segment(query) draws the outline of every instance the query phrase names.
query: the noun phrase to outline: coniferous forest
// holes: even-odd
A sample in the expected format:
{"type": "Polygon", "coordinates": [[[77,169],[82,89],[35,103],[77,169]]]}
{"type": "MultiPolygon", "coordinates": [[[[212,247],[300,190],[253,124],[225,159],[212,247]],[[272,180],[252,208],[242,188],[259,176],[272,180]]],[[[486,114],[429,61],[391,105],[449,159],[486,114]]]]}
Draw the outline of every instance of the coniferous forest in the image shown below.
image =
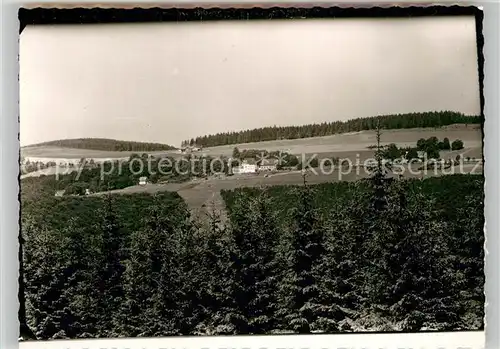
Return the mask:
{"type": "Polygon", "coordinates": [[[473,115],[465,115],[461,113],[449,111],[413,113],[357,118],[345,121],[325,122],[318,124],[312,124],[297,126],[275,126],[232,132],[226,132],[196,137],[182,142],[182,146],[193,145],[208,147],[235,144],[278,140],[285,139],[296,139],[314,137],[327,136],[339,133],[356,132],[366,130],[375,130],[378,124],[381,128],[388,129],[400,129],[417,128],[440,127],[455,124],[481,124],[481,117],[473,115]]]}
{"type": "Polygon", "coordinates": [[[21,295],[20,322],[30,329],[33,339],[192,335],[386,331],[402,331],[482,329],[484,312],[483,224],[483,175],[452,175],[422,179],[388,179],[379,168],[366,180],[309,185],[306,177],[303,185],[237,189],[223,192],[228,218],[222,223],[216,211],[203,224],[191,218],[188,208],[176,193],[120,195],[100,197],[60,197],[27,195],[21,186],[22,217],[21,228],[21,295]]]}

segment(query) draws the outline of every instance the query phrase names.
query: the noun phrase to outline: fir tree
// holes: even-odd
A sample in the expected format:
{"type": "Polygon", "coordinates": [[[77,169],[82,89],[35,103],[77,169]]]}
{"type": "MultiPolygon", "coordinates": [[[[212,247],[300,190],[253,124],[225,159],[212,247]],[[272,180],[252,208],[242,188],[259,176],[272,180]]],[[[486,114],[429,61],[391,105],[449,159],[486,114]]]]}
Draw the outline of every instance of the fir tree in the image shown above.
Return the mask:
{"type": "Polygon", "coordinates": [[[117,322],[120,322],[117,326],[119,334],[125,336],[143,336],[152,335],[151,331],[152,321],[148,313],[150,312],[153,305],[151,300],[158,285],[154,281],[154,271],[159,268],[154,263],[151,249],[154,245],[158,236],[149,229],[142,231],[138,231],[131,234],[130,251],[129,257],[125,263],[126,269],[123,277],[124,281],[124,301],[120,308],[117,322]]]}
{"type": "Polygon", "coordinates": [[[110,194],[104,200],[104,206],[100,213],[100,221],[96,228],[101,237],[100,245],[101,263],[98,273],[97,281],[98,281],[97,287],[99,294],[97,304],[99,305],[97,327],[99,330],[99,335],[108,337],[114,334],[115,317],[119,310],[120,305],[123,300],[123,293],[122,276],[125,270],[124,261],[126,256],[124,254],[124,231],[117,218],[113,205],[114,200],[110,194]]]}
{"type": "Polygon", "coordinates": [[[397,210],[388,216],[393,217],[395,228],[388,230],[393,233],[388,235],[387,248],[388,253],[385,262],[388,272],[386,278],[392,286],[386,300],[391,304],[390,311],[396,320],[403,320],[402,329],[416,331],[424,327],[442,330],[448,330],[454,327],[458,321],[459,311],[457,298],[458,294],[454,289],[454,281],[451,263],[449,246],[446,242],[446,236],[443,232],[447,227],[442,221],[436,218],[435,205],[432,201],[418,193],[412,193],[408,188],[406,182],[402,181],[398,189],[398,201],[392,210],[397,210]],[[414,195],[409,199],[405,198],[410,194],[414,195]]]}
{"type": "Polygon", "coordinates": [[[129,258],[126,263],[127,268],[124,276],[125,282],[125,301],[121,309],[123,316],[118,322],[122,324],[121,332],[127,336],[161,336],[178,334],[178,324],[176,294],[180,285],[176,279],[175,262],[175,220],[162,212],[160,201],[155,197],[155,201],[149,209],[149,213],[144,222],[144,228],[134,233],[131,239],[129,258]]]}
{"type": "Polygon", "coordinates": [[[201,250],[198,260],[200,264],[196,267],[202,277],[199,291],[199,298],[202,309],[201,319],[194,333],[199,334],[229,334],[233,332],[235,328],[227,321],[227,314],[230,314],[236,305],[231,288],[233,284],[233,274],[228,247],[231,246],[231,237],[226,226],[221,221],[220,214],[215,211],[210,211],[207,218],[209,224],[202,229],[200,238],[201,250]]]}
{"type": "Polygon", "coordinates": [[[277,288],[276,249],[278,238],[278,230],[276,217],[271,210],[271,203],[266,191],[264,189],[259,196],[251,203],[250,210],[253,230],[249,233],[257,235],[256,257],[255,274],[254,273],[255,282],[256,296],[250,303],[250,309],[249,324],[252,333],[259,334],[268,333],[276,327],[276,313],[277,305],[276,294],[277,288]]]}
{"type": "Polygon", "coordinates": [[[20,337],[25,340],[30,339],[36,339],[35,335],[27,324],[26,313],[26,301],[25,303],[26,295],[25,289],[24,268],[24,247],[25,241],[24,234],[30,234],[34,224],[33,220],[29,215],[24,219],[22,224],[25,224],[25,227],[20,229],[18,234],[19,252],[18,250],[19,272],[18,282],[19,284],[18,296],[19,302],[19,310],[18,315],[20,326],[20,337]]]}
{"type": "Polygon", "coordinates": [[[98,296],[92,284],[96,274],[95,256],[99,253],[95,248],[95,243],[92,238],[92,234],[75,219],[71,219],[66,227],[62,231],[66,244],[63,258],[64,258],[65,267],[62,272],[63,280],[63,292],[58,301],[61,310],[59,314],[60,320],[60,334],[68,338],[81,337],[88,337],[96,332],[95,327],[90,325],[97,319],[94,316],[97,310],[94,303],[98,296]]]}
{"type": "Polygon", "coordinates": [[[365,301],[363,291],[365,261],[363,257],[364,253],[363,249],[366,237],[363,227],[365,225],[366,209],[371,198],[366,191],[366,187],[363,182],[355,182],[352,186],[352,193],[347,202],[336,203],[329,212],[329,218],[326,229],[325,248],[325,255],[323,259],[323,275],[320,281],[322,313],[318,323],[321,330],[328,332],[347,331],[351,330],[351,323],[363,309],[365,301]]]}
{"type": "Polygon", "coordinates": [[[239,159],[241,156],[239,149],[236,147],[234,147],[232,154],[232,158],[237,159],[239,159]]]}
{"type": "Polygon", "coordinates": [[[263,192],[249,204],[238,199],[235,207],[232,211],[232,224],[231,229],[232,243],[231,260],[233,276],[229,289],[235,300],[236,308],[226,315],[226,324],[233,328],[234,333],[242,334],[255,333],[265,333],[270,331],[276,326],[274,322],[275,318],[276,303],[274,299],[276,292],[276,276],[275,259],[277,234],[275,218],[272,216],[267,195],[263,192]]]}
{"type": "Polygon", "coordinates": [[[381,133],[380,124],[378,121],[377,126],[376,138],[377,142],[375,155],[376,165],[371,168],[371,175],[368,182],[372,197],[366,210],[365,218],[362,227],[366,235],[363,244],[363,257],[365,260],[364,270],[366,288],[363,292],[366,297],[371,307],[376,311],[381,303],[380,294],[379,290],[374,285],[385,281],[383,278],[383,266],[379,256],[384,252],[384,248],[383,240],[388,228],[386,219],[387,217],[388,193],[389,187],[391,182],[387,175],[387,165],[383,162],[381,142],[381,133]]]}
{"type": "Polygon", "coordinates": [[[61,315],[65,311],[62,300],[64,291],[64,271],[67,262],[64,257],[67,241],[59,231],[33,225],[23,224],[23,235],[25,240],[24,257],[25,272],[24,276],[26,296],[25,300],[28,326],[32,329],[37,339],[65,338],[65,334],[59,334],[62,323],[61,315]]]}
{"type": "Polygon", "coordinates": [[[386,207],[387,203],[386,194],[389,182],[387,176],[387,172],[389,165],[384,163],[383,154],[384,153],[383,148],[381,145],[381,129],[378,123],[376,131],[376,142],[377,142],[375,154],[376,166],[372,168],[371,179],[372,187],[374,191],[373,202],[373,208],[375,212],[379,213],[384,211],[386,207]]]}
{"type": "Polygon", "coordinates": [[[324,255],[324,236],[318,215],[313,204],[313,195],[304,177],[304,185],[299,192],[298,205],[292,213],[293,223],[289,238],[288,252],[286,254],[286,269],[282,280],[281,301],[284,307],[281,313],[285,328],[301,333],[308,333],[313,330],[320,313],[320,307],[319,280],[321,271],[321,261],[324,255]]]}
{"type": "MultiPolygon", "coordinates": [[[[447,227],[450,231],[448,244],[451,248],[450,258],[453,267],[454,283],[454,288],[460,290],[460,293],[462,309],[460,310],[462,318],[460,326],[463,328],[476,329],[482,329],[484,325],[484,303],[485,299],[484,290],[485,275],[484,272],[484,235],[483,231],[484,223],[484,196],[471,194],[468,193],[464,198],[465,205],[456,205],[456,213],[449,220],[447,227]]],[[[477,187],[482,188],[482,181],[477,181],[477,187]]],[[[470,192],[475,189],[469,188],[470,192]]]]}
{"type": "Polygon", "coordinates": [[[203,276],[198,268],[201,251],[199,229],[191,219],[188,209],[186,205],[183,204],[176,217],[173,239],[171,248],[175,257],[173,263],[174,280],[176,281],[177,289],[175,293],[176,311],[176,317],[177,321],[176,326],[180,334],[185,335],[192,334],[199,323],[202,315],[202,309],[200,301],[200,290],[203,276]]]}

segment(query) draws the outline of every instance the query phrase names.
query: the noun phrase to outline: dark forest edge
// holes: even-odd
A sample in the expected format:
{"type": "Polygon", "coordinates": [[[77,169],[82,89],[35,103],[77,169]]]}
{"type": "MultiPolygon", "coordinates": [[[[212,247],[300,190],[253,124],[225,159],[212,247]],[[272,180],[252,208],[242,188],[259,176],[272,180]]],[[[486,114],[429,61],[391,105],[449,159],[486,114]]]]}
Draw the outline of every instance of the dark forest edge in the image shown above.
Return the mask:
{"type": "Polygon", "coordinates": [[[208,224],[202,225],[192,219],[187,206],[176,193],[122,195],[102,197],[23,197],[22,202],[22,223],[24,279],[27,323],[38,339],[61,338],[88,338],[220,334],[260,334],[283,333],[448,330],[471,330],[483,328],[484,305],[483,232],[483,175],[453,175],[424,179],[390,180],[376,171],[369,180],[297,186],[277,186],[266,188],[245,188],[222,192],[230,220],[222,225],[216,212],[210,216],[208,224]]]}
{"type": "Polygon", "coordinates": [[[440,111],[438,112],[430,112],[412,113],[378,116],[361,118],[357,118],[345,121],[325,122],[318,124],[310,124],[298,126],[273,126],[241,131],[219,133],[211,135],[202,136],[183,141],[181,146],[194,146],[211,147],[225,145],[260,142],[287,139],[295,139],[326,136],[343,133],[363,131],[364,130],[375,130],[379,124],[382,129],[400,129],[419,128],[440,127],[455,124],[481,124],[481,116],[466,115],[462,113],[450,111],[440,111]]]}
{"type": "Polygon", "coordinates": [[[167,144],[143,142],[127,141],[102,138],[79,138],[75,139],[67,139],[57,140],[34,144],[22,148],[26,148],[44,146],[50,146],[66,148],[84,149],[106,151],[148,151],[175,150],[176,147],[167,144]]]}

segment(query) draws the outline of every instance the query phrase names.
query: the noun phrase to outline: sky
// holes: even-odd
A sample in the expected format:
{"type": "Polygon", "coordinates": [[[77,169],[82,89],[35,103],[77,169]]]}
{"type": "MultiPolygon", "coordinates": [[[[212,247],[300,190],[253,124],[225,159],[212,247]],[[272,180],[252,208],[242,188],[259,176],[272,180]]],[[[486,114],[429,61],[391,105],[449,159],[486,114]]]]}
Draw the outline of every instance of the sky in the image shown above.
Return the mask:
{"type": "Polygon", "coordinates": [[[439,110],[452,110],[469,114],[480,114],[480,108],[475,23],[474,17],[431,17],[404,19],[348,19],[240,21],[128,24],[27,26],[20,36],[20,146],[58,139],[93,137],[164,143],[179,146],[182,140],[213,133],[279,125],[299,125],[387,114],[439,110]]]}

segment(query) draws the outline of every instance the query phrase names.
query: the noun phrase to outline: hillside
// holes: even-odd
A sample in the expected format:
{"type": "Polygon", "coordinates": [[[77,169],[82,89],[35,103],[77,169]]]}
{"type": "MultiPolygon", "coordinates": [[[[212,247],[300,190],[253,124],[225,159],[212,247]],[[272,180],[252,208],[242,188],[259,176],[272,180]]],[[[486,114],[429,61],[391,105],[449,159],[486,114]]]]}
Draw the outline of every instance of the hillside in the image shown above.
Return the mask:
{"type": "Polygon", "coordinates": [[[241,188],[221,193],[228,211],[228,222],[221,227],[216,214],[206,226],[194,221],[181,197],[176,193],[117,195],[98,197],[55,197],[51,195],[32,195],[39,190],[54,191],[48,187],[57,181],[48,177],[22,184],[21,232],[23,239],[23,282],[27,322],[39,340],[115,337],[163,337],[177,335],[224,335],[322,332],[326,333],[388,331],[395,332],[484,330],[484,201],[484,180],[483,176],[458,174],[436,178],[389,181],[384,192],[388,205],[378,211],[373,209],[377,193],[372,181],[342,182],[302,186],[277,186],[266,188],[241,188]],[[299,328],[294,321],[303,309],[305,314],[299,328]],[[122,326],[115,320],[125,318],[130,325],[122,326]],[[315,292],[302,292],[307,287],[315,292]]]}
{"type": "Polygon", "coordinates": [[[101,138],[79,138],[77,139],[69,139],[57,140],[35,144],[27,146],[26,148],[44,146],[50,146],[66,148],[85,149],[107,151],[135,151],[139,152],[144,151],[172,150],[177,148],[167,144],[143,142],[126,141],[101,138]]]}
{"type": "Polygon", "coordinates": [[[279,140],[288,139],[296,139],[326,136],[342,133],[355,132],[366,130],[375,130],[378,122],[382,128],[387,129],[429,128],[445,126],[455,124],[478,124],[482,121],[480,116],[469,116],[461,113],[449,111],[441,111],[439,112],[430,112],[387,115],[353,119],[345,121],[326,122],[319,124],[312,124],[297,126],[276,126],[259,128],[248,130],[213,134],[194,138],[183,142],[183,145],[195,145],[206,147],[212,147],[216,146],[279,140]]]}

